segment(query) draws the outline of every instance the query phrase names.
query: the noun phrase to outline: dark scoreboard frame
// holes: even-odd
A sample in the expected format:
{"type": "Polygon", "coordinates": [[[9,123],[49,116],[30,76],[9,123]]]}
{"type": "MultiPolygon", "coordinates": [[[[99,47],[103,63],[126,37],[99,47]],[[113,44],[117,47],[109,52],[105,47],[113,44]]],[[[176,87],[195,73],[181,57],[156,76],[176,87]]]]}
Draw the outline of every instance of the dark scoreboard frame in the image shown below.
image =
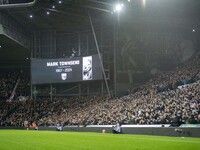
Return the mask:
{"type": "Polygon", "coordinates": [[[97,54],[95,55],[86,56],[80,57],[67,58],[49,59],[44,59],[32,58],[31,61],[31,81],[33,85],[36,84],[41,84],[62,83],[69,83],[87,81],[102,80],[103,78],[102,70],[100,60],[97,54]]]}

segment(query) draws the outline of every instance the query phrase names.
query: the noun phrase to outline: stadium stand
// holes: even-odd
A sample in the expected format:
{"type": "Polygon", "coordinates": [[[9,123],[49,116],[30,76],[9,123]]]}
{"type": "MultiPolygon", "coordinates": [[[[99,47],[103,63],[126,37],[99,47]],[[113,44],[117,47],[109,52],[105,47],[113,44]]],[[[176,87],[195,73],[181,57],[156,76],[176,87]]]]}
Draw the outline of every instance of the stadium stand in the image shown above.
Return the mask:
{"type": "Polygon", "coordinates": [[[22,70],[16,70],[12,71],[8,70],[3,70],[2,68],[0,75],[0,86],[1,84],[0,91],[0,99],[4,100],[6,99],[8,99],[12,96],[16,98],[16,97],[23,96],[30,96],[30,76],[26,71],[22,70]],[[16,85],[16,90],[14,90],[14,88],[16,85]]]}
{"type": "MultiPolygon", "coordinates": [[[[160,73],[140,87],[129,90],[129,94],[123,97],[110,99],[105,96],[96,95],[91,96],[67,98],[59,97],[54,97],[53,102],[48,98],[39,98],[35,101],[31,100],[24,101],[14,100],[12,102],[0,101],[0,126],[24,126],[24,121],[28,121],[30,123],[35,122],[40,126],[56,126],[58,123],[64,126],[67,125],[106,125],[108,124],[113,125],[118,121],[122,124],[170,124],[173,126],[178,126],[181,124],[200,124],[200,57],[195,57],[194,59],[175,69],[168,72],[160,73]]],[[[24,95],[28,95],[28,89],[30,88],[28,74],[21,72],[12,72],[5,72],[0,74],[0,84],[1,82],[0,95],[1,98],[8,98],[12,92],[11,89],[13,89],[18,78],[22,77],[16,91],[16,96],[24,95]],[[18,90],[18,88],[22,89],[26,90],[18,90]]]]}

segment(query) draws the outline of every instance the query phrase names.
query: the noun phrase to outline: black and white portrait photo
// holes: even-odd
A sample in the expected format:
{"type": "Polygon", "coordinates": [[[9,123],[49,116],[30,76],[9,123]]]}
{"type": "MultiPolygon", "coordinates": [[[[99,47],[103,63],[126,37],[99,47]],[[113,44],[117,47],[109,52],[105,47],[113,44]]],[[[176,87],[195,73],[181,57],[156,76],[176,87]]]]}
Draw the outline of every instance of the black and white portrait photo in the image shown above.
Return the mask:
{"type": "Polygon", "coordinates": [[[92,80],[92,56],[87,56],[89,57],[83,57],[83,69],[82,67],[83,71],[82,69],[83,80],[92,80]]]}

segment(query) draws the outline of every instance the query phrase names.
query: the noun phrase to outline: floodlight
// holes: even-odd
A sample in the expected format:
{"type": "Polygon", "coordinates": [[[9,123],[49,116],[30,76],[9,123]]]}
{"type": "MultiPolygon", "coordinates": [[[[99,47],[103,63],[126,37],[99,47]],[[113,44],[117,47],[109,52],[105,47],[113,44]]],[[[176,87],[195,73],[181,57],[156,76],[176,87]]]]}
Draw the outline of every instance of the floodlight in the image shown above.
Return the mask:
{"type": "Polygon", "coordinates": [[[115,8],[115,12],[116,11],[118,12],[122,10],[123,4],[116,4],[115,8]]]}
{"type": "Polygon", "coordinates": [[[143,0],[142,3],[143,7],[146,7],[146,0],[143,0]]]}

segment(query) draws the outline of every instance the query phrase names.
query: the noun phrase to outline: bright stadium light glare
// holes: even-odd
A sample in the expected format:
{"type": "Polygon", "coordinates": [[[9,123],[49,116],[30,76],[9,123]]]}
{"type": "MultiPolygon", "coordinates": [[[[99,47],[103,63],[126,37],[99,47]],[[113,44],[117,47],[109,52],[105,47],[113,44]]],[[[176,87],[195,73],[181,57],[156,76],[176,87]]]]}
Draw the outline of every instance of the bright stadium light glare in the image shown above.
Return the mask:
{"type": "Polygon", "coordinates": [[[116,4],[115,9],[115,11],[120,12],[122,10],[123,4],[116,4]]]}
{"type": "Polygon", "coordinates": [[[195,32],[195,29],[191,30],[194,32],[195,32]]]}
{"type": "Polygon", "coordinates": [[[49,15],[50,13],[51,12],[47,11],[46,14],[49,15]]]}
{"type": "Polygon", "coordinates": [[[146,0],[143,0],[142,3],[143,7],[146,7],[146,0]]]}
{"type": "Polygon", "coordinates": [[[31,15],[29,15],[30,18],[34,18],[33,17],[32,13],[31,15]]]}

